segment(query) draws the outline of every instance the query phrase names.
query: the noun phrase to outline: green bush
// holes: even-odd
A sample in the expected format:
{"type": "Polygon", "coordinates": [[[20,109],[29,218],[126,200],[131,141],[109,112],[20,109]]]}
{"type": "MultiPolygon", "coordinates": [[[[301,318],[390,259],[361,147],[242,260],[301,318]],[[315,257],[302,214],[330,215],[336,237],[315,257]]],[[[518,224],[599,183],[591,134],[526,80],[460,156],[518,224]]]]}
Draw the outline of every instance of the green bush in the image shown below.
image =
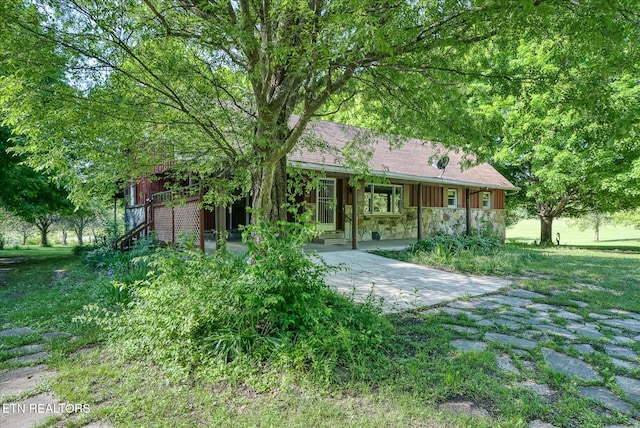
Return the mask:
{"type": "Polygon", "coordinates": [[[102,289],[108,303],[118,305],[127,305],[133,298],[132,290],[145,284],[145,280],[149,272],[149,257],[156,249],[156,242],[149,240],[140,240],[129,252],[122,252],[112,249],[110,245],[99,246],[87,251],[84,247],[76,247],[79,254],[85,253],[84,258],[85,263],[101,272],[102,289]]]}
{"type": "Polygon", "coordinates": [[[470,250],[479,253],[485,253],[490,254],[501,248],[501,243],[493,234],[471,235],[450,235],[442,233],[438,234],[427,240],[423,240],[419,241],[410,248],[410,252],[432,252],[436,250],[443,255],[447,253],[455,253],[464,250],[470,250]]]}
{"type": "Polygon", "coordinates": [[[247,228],[245,238],[256,232],[263,238],[259,244],[248,243],[249,249],[247,255],[217,254],[209,257],[193,251],[164,250],[150,257],[150,274],[144,285],[131,289],[133,301],[111,328],[110,341],[121,356],[144,358],[159,362],[173,375],[185,376],[197,367],[204,366],[227,372],[247,364],[254,368],[266,366],[309,371],[327,379],[334,378],[340,366],[350,376],[363,377],[367,371],[364,367],[381,357],[390,327],[380,308],[370,303],[359,304],[335,293],[324,284],[323,277],[331,268],[304,252],[304,245],[315,230],[312,226],[281,222],[276,224],[247,228]]]}
{"type": "Polygon", "coordinates": [[[514,246],[504,246],[493,235],[463,236],[438,235],[428,240],[423,240],[416,243],[405,252],[384,254],[380,252],[375,252],[378,254],[426,266],[447,270],[452,270],[475,274],[510,275],[521,274],[534,256],[530,252],[521,250],[514,246]]]}

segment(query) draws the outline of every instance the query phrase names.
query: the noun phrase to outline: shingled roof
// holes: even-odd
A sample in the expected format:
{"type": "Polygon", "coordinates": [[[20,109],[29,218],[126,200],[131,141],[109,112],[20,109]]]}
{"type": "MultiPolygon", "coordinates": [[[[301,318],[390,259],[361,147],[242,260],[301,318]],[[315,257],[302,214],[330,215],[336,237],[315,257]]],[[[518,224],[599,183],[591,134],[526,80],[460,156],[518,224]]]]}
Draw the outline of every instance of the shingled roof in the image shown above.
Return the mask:
{"type": "Polygon", "coordinates": [[[398,146],[396,137],[375,135],[366,129],[325,121],[317,121],[310,124],[308,128],[311,138],[321,143],[312,148],[306,147],[299,147],[289,154],[288,159],[291,164],[299,166],[304,169],[332,172],[353,173],[343,155],[343,149],[351,144],[354,140],[363,142],[366,150],[372,152],[368,170],[371,175],[428,183],[436,183],[509,190],[518,189],[490,165],[486,162],[463,170],[463,153],[445,149],[441,144],[411,138],[398,146]],[[449,156],[449,162],[443,174],[436,166],[436,161],[445,155],[449,156]]]}

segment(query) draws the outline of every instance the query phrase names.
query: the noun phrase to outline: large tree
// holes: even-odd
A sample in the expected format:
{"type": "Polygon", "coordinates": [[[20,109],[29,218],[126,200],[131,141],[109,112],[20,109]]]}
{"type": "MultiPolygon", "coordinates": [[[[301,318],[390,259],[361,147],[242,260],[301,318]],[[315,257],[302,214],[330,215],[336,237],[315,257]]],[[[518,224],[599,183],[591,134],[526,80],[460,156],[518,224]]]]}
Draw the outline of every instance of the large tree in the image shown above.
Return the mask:
{"type": "Polygon", "coordinates": [[[48,234],[58,215],[70,212],[73,208],[67,197],[68,193],[64,189],[46,176],[23,164],[23,158],[15,154],[11,149],[18,147],[20,139],[14,136],[10,129],[0,126],[0,162],[2,166],[0,170],[0,207],[6,209],[27,222],[32,224],[40,231],[41,245],[48,246],[48,234]]]}
{"type": "Polygon", "coordinates": [[[486,118],[500,124],[489,145],[494,151],[493,158],[495,165],[522,190],[510,198],[511,206],[525,206],[530,213],[539,217],[541,226],[540,243],[546,244],[552,243],[552,221],[559,216],[580,216],[589,213],[612,212],[637,205],[640,194],[640,175],[636,165],[640,162],[640,86],[634,45],[616,52],[593,53],[585,58],[580,52],[575,52],[565,38],[558,37],[540,41],[522,41],[518,57],[510,57],[506,67],[512,75],[545,77],[545,84],[535,80],[528,82],[523,80],[518,92],[510,95],[498,94],[487,85],[475,87],[473,109],[486,118]]]}
{"type": "Polygon", "coordinates": [[[448,144],[473,146],[484,135],[465,114],[466,92],[459,82],[496,77],[508,81],[509,76],[498,76],[502,65],[460,60],[478,45],[515,46],[520,37],[540,39],[562,33],[570,34],[575,49],[584,52],[636,41],[625,35],[639,17],[636,1],[566,0],[423,1],[337,0],[250,1],[146,0],[135,2],[112,0],[45,0],[40,7],[26,6],[19,0],[11,0],[0,6],[0,17],[7,35],[3,56],[11,58],[1,91],[10,122],[34,139],[29,153],[59,171],[69,170],[68,180],[81,184],[91,179],[117,181],[121,169],[136,175],[153,164],[179,159],[172,169],[179,174],[210,181],[208,200],[221,199],[233,187],[251,187],[254,206],[265,221],[284,219],[286,155],[302,140],[310,121],[330,112],[359,91],[377,94],[380,101],[366,108],[406,120],[396,129],[433,137],[448,144]],[[50,72],[62,63],[67,70],[63,75],[50,72]],[[389,111],[390,105],[402,111],[389,111]]]}

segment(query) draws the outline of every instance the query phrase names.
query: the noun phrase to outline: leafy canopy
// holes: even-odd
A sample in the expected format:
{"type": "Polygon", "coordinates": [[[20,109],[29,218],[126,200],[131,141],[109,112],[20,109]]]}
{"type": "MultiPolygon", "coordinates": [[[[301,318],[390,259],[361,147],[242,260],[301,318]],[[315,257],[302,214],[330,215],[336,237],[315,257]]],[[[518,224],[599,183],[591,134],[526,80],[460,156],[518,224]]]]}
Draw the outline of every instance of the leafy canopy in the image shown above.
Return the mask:
{"type": "Polygon", "coordinates": [[[0,8],[3,29],[8,39],[0,55],[11,58],[0,96],[10,123],[26,135],[37,136],[26,150],[36,162],[66,173],[66,178],[81,190],[83,183],[110,183],[150,171],[152,165],[180,159],[173,169],[178,179],[190,176],[209,185],[216,198],[227,193],[219,189],[252,188],[255,208],[262,210],[265,220],[282,217],[275,203],[287,188],[280,182],[287,153],[306,140],[305,133],[311,120],[341,109],[350,100],[358,98],[375,128],[437,139],[453,146],[480,147],[486,139],[485,122],[468,113],[469,87],[476,82],[487,83],[499,92],[508,92],[520,83],[505,66],[521,40],[542,40],[564,35],[569,48],[587,57],[594,52],[636,42],[629,36],[639,15],[634,1],[597,1],[435,1],[397,2],[338,0],[268,2],[232,1],[224,2],[148,0],[139,3],[110,0],[43,1],[43,7],[26,6],[15,0],[0,8]],[[476,54],[494,46],[497,55],[484,57],[476,54]]]}

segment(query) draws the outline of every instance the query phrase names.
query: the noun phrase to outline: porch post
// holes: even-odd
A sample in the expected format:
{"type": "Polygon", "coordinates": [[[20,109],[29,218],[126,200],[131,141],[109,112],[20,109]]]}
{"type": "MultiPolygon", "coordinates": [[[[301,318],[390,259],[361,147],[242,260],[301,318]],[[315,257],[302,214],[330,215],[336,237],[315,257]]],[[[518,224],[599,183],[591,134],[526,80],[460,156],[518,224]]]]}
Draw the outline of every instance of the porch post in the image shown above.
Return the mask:
{"type": "Polygon", "coordinates": [[[226,245],[226,214],[224,205],[220,204],[216,208],[215,216],[216,224],[216,251],[223,250],[224,252],[226,245]]]}
{"type": "Polygon", "coordinates": [[[418,183],[418,190],[417,194],[418,200],[418,213],[417,217],[418,223],[417,240],[419,241],[423,239],[423,217],[422,202],[423,204],[422,197],[423,199],[422,192],[422,187],[423,187],[422,183],[418,183]]]}
{"type": "Polygon", "coordinates": [[[471,212],[470,193],[470,189],[466,187],[465,191],[466,205],[466,235],[469,236],[471,235],[471,212]]]}
{"type": "Polygon", "coordinates": [[[357,201],[358,197],[357,192],[359,186],[355,185],[352,188],[352,210],[351,214],[352,220],[351,234],[352,246],[352,250],[358,250],[358,242],[357,238],[358,230],[357,232],[358,226],[358,212],[357,201]]]}

